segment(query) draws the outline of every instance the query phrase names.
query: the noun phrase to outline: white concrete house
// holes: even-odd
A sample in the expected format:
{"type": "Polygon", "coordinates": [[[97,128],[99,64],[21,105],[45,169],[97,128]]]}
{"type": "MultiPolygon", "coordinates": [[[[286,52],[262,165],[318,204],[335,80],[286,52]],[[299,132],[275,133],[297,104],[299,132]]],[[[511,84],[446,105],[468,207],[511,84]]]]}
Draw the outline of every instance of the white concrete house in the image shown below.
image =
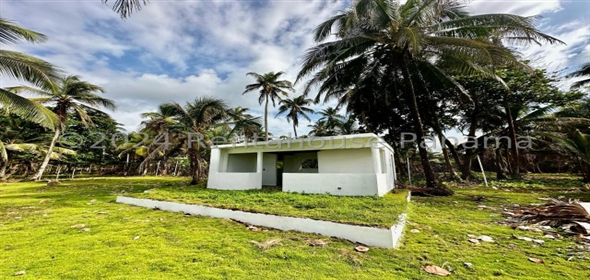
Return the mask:
{"type": "Polygon", "coordinates": [[[354,196],[366,196],[377,195],[382,196],[393,189],[396,176],[393,149],[383,140],[376,135],[371,133],[364,134],[279,140],[264,142],[255,142],[221,145],[212,148],[208,183],[208,188],[226,190],[237,190],[260,189],[264,186],[281,186],[283,191],[288,192],[309,193],[354,196]]]}

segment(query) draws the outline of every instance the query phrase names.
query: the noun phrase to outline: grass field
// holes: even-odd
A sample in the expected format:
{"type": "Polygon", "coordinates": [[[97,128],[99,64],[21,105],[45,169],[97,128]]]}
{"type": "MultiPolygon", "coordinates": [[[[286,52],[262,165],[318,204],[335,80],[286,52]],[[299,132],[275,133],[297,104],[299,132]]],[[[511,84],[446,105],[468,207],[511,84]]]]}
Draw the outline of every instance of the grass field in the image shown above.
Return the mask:
{"type": "Polygon", "coordinates": [[[542,202],[539,197],[589,197],[590,191],[576,179],[566,176],[545,176],[514,182],[491,182],[498,189],[454,186],[456,196],[440,198],[426,198],[414,197],[409,206],[409,221],[401,249],[372,249],[365,254],[354,252],[355,243],[316,235],[272,230],[250,231],[243,225],[229,220],[192,216],[116,204],[114,200],[117,194],[143,193],[147,189],[162,189],[184,185],[185,178],[112,178],[82,179],[64,182],[60,185],[48,187],[45,183],[14,183],[0,184],[0,278],[12,278],[15,272],[26,271],[19,279],[228,279],[425,279],[441,277],[428,275],[422,267],[433,264],[452,269],[452,279],[588,279],[590,275],[590,254],[580,250],[572,239],[548,240],[542,245],[515,239],[513,235],[543,238],[541,233],[517,231],[499,224],[501,208],[542,202]],[[466,234],[489,235],[495,239],[494,243],[471,244],[466,234]],[[309,246],[316,238],[329,242],[325,247],[309,246]],[[544,259],[545,264],[539,264],[528,261],[529,257],[544,259]],[[463,262],[473,263],[471,268],[464,267],[463,262]]]}

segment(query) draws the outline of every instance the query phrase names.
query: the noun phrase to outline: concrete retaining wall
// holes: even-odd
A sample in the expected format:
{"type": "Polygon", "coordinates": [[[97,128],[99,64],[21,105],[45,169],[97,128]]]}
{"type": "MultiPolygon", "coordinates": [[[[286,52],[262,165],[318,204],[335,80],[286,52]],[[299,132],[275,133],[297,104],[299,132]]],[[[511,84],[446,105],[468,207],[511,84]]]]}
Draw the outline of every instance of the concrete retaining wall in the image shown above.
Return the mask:
{"type": "Polygon", "coordinates": [[[340,238],[371,246],[387,248],[394,248],[399,245],[399,241],[402,235],[406,219],[406,214],[401,214],[397,223],[388,229],[344,224],[326,221],[315,220],[307,218],[298,218],[255,213],[216,208],[204,206],[136,198],[118,196],[116,202],[131,205],[170,211],[187,213],[218,218],[227,218],[258,226],[273,228],[281,230],[293,230],[302,232],[313,233],[340,238]]]}

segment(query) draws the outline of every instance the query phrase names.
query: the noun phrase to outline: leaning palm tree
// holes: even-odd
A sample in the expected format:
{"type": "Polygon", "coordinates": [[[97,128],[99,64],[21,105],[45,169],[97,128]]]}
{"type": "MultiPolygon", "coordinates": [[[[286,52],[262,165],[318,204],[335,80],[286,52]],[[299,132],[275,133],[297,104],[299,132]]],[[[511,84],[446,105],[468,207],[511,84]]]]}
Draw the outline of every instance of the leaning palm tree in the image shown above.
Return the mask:
{"type": "Polygon", "coordinates": [[[284,99],[280,101],[281,105],[278,112],[275,117],[286,113],[287,120],[288,122],[292,121],[295,139],[298,137],[296,128],[299,124],[299,117],[302,117],[311,122],[310,117],[306,114],[313,114],[314,110],[308,107],[307,106],[313,103],[313,100],[306,98],[302,95],[297,97],[293,99],[284,99]]]}
{"type": "Polygon", "coordinates": [[[201,176],[201,172],[203,168],[203,160],[201,155],[206,149],[205,145],[210,144],[208,137],[210,130],[220,125],[227,125],[223,123],[227,116],[228,107],[223,100],[211,97],[199,97],[191,102],[188,102],[184,107],[177,103],[170,103],[176,108],[178,124],[174,129],[177,131],[182,131],[185,138],[178,142],[184,142],[188,153],[190,168],[190,173],[192,178],[191,185],[198,184],[201,176]]]}
{"type": "MultiPolygon", "coordinates": [[[[14,79],[31,83],[36,85],[40,85],[56,77],[59,72],[54,66],[47,62],[18,52],[0,49],[0,78],[5,78],[14,79]]],[[[49,110],[45,107],[24,97],[18,95],[4,89],[0,88],[0,105],[11,112],[25,119],[39,124],[47,128],[54,129],[57,122],[56,116],[49,110]]],[[[11,22],[0,17],[0,45],[11,44],[26,41],[33,43],[38,43],[46,40],[45,35],[20,27],[11,22]]]]}
{"type": "Polygon", "coordinates": [[[53,112],[58,116],[58,125],[55,129],[54,135],[49,146],[47,154],[37,172],[31,179],[40,180],[51,158],[52,152],[68,118],[68,113],[72,111],[78,115],[83,125],[87,127],[93,125],[92,120],[88,114],[89,110],[99,110],[96,108],[103,107],[109,109],[116,109],[114,101],[102,97],[97,93],[103,93],[104,89],[100,87],[81,80],[78,76],[68,76],[52,81],[46,81],[43,85],[38,88],[26,86],[11,87],[8,90],[15,93],[25,93],[37,95],[42,97],[30,99],[41,104],[53,105],[53,112]]]}
{"type": "Polygon", "coordinates": [[[263,75],[252,72],[246,74],[253,77],[256,79],[256,83],[247,85],[245,91],[241,94],[243,94],[260,89],[259,102],[260,106],[265,102],[264,122],[265,134],[265,140],[268,141],[268,109],[269,99],[275,107],[276,103],[276,100],[281,100],[280,95],[288,96],[288,92],[284,90],[294,91],[291,81],[285,80],[279,80],[280,76],[284,74],[284,72],[270,72],[263,75]]]}
{"type": "Polygon", "coordinates": [[[424,127],[420,115],[429,113],[418,106],[417,90],[423,87],[424,77],[432,77],[431,82],[443,86],[453,87],[466,95],[466,91],[448,74],[478,74],[499,79],[494,72],[494,67],[501,65],[521,66],[512,51],[499,42],[505,41],[523,43],[546,41],[552,43],[560,41],[537,30],[534,25],[534,18],[506,14],[470,15],[463,10],[462,4],[455,0],[409,0],[403,4],[390,0],[356,0],[349,9],[327,20],[316,28],[314,40],[319,44],[307,51],[297,82],[311,76],[305,87],[306,95],[314,85],[319,85],[317,100],[324,96],[324,100],[334,98],[345,101],[347,95],[355,92],[355,85],[375,77],[397,81],[400,87],[382,89],[391,91],[393,95],[401,95],[410,112],[426,182],[425,191],[435,195],[451,195],[452,191],[438,183],[428,157],[425,141],[424,127]]]}
{"type": "Polygon", "coordinates": [[[586,85],[590,85],[590,63],[587,63],[578,70],[571,73],[566,76],[567,78],[580,77],[585,77],[581,80],[576,82],[571,86],[573,89],[580,88],[586,85]]]}

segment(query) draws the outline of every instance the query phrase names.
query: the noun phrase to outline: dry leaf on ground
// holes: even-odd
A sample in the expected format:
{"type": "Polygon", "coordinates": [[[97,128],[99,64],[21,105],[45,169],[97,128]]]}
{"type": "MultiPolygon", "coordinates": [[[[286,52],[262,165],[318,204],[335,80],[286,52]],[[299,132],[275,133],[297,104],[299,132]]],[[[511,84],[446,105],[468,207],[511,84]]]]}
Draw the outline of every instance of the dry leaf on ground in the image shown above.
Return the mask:
{"type": "Polygon", "coordinates": [[[369,248],[364,246],[357,246],[356,248],[355,246],[355,251],[360,252],[365,252],[369,251],[369,248]]]}
{"type": "Polygon", "coordinates": [[[429,265],[424,268],[425,271],[431,274],[442,276],[446,276],[450,275],[450,272],[438,266],[433,265],[429,265]]]}

